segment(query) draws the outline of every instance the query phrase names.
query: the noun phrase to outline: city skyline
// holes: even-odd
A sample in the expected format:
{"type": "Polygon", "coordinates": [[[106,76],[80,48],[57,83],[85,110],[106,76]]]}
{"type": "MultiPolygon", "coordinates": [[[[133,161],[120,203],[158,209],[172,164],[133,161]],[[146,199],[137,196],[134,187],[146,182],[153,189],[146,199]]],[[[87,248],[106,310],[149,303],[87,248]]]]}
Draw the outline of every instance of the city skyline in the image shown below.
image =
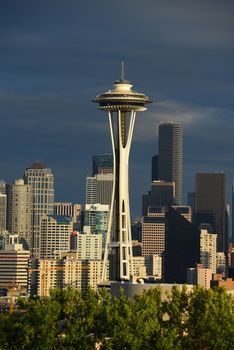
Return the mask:
{"type": "Polygon", "coordinates": [[[2,132],[0,161],[1,165],[0,177],[11,183],[16,179],[22,177],[25,169],[38,159],[42,161],[55,173],[55,199],[84,203],[85,193],[85,177],[91,174],[92,154],[111,153],[107,123],[90,101],[100,91],[104,91],[119,74],[121,60],[124,59],[128,78],[155,101],[148,114],[137,119],[130,162],[130,169],[132,218],[141,212],[141,196],[150,186],[151,157],[157,152],[158,124],[162,121],[175,121],[183,124],[184,134],[183,196],[185,202],[186,192],[194,190],[196,172],[224,171],[228,179],[228,202],[230,203],[231,185],[233,173],[230,151],[234,146],[232,138],[233,114],[233,79],[234,25],[232,19],[234,4],[228,1],[220,3],[216,1],[178,2],[149,1],[148,6],[138,1],[134,1],[134,8],[128,3],[111,4],[104,0],[97,4],[89,2],[82,4],[72,1],[67,5],[59,1],[54,5],[51,0],[44,4],[31,4],[27,1],[14,2],[2,5],[1,18],[2,35],[0,40],[1,44],[0,72],[1,76],[0,89],[1,114],[0,127],[2,132]]]}

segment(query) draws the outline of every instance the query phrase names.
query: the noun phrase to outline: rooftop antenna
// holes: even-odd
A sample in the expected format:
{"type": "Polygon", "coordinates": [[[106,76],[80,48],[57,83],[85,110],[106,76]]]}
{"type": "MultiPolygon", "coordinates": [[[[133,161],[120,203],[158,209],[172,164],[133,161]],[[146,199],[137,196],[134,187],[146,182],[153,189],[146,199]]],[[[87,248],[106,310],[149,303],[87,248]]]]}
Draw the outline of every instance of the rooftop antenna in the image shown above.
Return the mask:
{"type": "Polygon", "coordinates": [[[124,78],[124,62],[122,59],[121,73],[121,80],[123,83],[125,79],[124,78]]]}

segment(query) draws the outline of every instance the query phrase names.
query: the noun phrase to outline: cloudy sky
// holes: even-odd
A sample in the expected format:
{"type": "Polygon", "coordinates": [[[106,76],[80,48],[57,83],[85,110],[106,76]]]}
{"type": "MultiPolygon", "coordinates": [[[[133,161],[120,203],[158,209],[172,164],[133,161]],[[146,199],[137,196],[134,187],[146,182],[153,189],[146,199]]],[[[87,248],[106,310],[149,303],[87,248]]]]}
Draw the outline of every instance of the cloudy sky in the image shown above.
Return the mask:
{"type": "Polygon", "coordinates": [[[111,152],[107,116],[90,101],[98,94],[111,88],[114,81],[120,77],[121,59],[125,61],[125,75],[134,85],[134,89],[149,95],[154,102],[145,113],[139,114],[137,118],[131,155],[130,175],[132,211],[133,217],[141,213],[141,195],[150,187],[151,157],[157,152],[158,126],[160,121],[178,121],[184,126],[184,154],[183,183],[184,201],[186,201],[186,192],[194,190],[194,176],[196,172],[223,171],[227,174],[229,197],[234,169],[233,159],[234,143],[234,2],[223,0],[121,0],[117,1],[95,0],[82,0],[2,1],[0,15],[0,176],[8,182],[22,176],[25,169],[36,160],[42,160],[53,170],[56,180],[56,200],[84,202],[85,194],[85,177],[91,174],[91,159],[93,154],[111,152]]]}

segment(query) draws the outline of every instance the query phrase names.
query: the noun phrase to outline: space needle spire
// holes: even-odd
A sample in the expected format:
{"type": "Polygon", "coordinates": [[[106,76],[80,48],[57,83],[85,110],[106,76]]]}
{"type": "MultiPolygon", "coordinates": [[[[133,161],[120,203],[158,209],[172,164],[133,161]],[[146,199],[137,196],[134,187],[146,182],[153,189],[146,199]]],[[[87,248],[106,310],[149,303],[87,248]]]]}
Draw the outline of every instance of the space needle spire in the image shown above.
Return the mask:
{"type": "Polygon", "coordinates": [[[113,155],[113,187],[108,228],[102,274],[102,282],[106,281],[105,280],[107,264],[109,258],[110,281],[128,281],[133,273],[132,248],[129,195],[129,177],[128,173],[129,157],[136,113],[146,110],[146,104],[151,102],[148,97],[141,93],[133,91],[131,83],[124,78],[124,64],[122,60],[121,75],[121,79],[114,82],[114,89],[97,95],[94,101],[99,104],[99,109],[108,113],[113,155]]]}

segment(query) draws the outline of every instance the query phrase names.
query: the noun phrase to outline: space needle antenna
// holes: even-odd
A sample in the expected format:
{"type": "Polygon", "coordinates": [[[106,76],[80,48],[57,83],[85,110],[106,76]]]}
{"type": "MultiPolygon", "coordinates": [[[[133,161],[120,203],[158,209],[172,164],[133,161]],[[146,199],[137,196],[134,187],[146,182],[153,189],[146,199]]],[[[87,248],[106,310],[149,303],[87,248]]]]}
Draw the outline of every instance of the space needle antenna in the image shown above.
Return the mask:
{"type": "Polygon", "coordinates": [[[124,82],[124,62],[122,59],[121,73],[121,81],[124,82]]]}

